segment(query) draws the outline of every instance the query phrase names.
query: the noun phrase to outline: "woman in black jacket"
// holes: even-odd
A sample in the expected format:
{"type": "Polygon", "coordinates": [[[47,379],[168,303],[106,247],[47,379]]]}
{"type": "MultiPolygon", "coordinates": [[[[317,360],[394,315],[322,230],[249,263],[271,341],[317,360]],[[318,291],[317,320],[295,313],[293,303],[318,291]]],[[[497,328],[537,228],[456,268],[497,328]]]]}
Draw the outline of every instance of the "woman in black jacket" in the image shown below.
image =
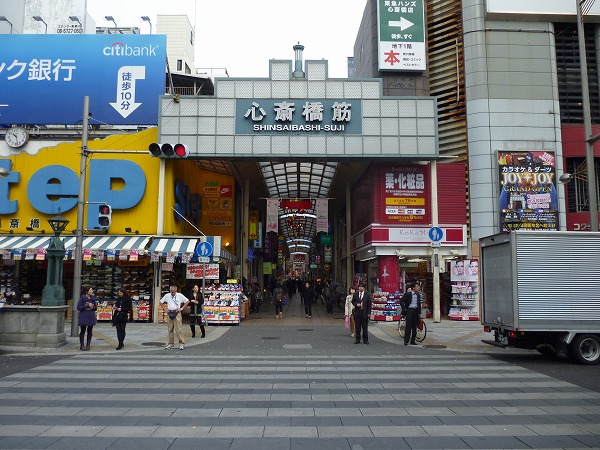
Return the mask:
{"type": "Polygon", "coordinates": [[[317,295],[312,285],[307,281],[304,289],[302,293],[303,302],[305,308],[306,318],[312,318],[312,304],[316,302],[317,295]]]}
{"type": "Polygon", "coordinates": [[[117,350],[121,350],[124,346],[124,341],[126,333],[126,325],[129,319],[129,315],[132,308],[132,301],[127,290],[121,288],[118,292],[118,296],[117,300],[113,306],[113,323],[117,330],[118,344],[117,350]]]}
{"type": "Polygon", "coordinates": [[[195,326],[196,322],[199,326],[201,331],[201,338],[205,338],[204,311],[204,299],[203,295],[200,291],[198,285],[194,285],[193,288],[192,294],[190,297],[190,326],[192,334],[192,338],[196,337],[195,336],[195,326]]]}

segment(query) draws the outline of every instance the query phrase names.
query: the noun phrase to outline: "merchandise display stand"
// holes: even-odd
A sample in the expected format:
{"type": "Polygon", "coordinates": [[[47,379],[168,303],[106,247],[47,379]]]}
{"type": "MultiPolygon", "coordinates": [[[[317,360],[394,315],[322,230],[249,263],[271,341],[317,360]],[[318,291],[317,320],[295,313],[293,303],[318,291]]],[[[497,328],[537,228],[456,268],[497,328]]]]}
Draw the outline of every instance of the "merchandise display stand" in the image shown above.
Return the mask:
{"type": "Polygon", "coordinates": [[[478,270],[478,260],[461,260],[459,261],[452,261],[451,266],[452,298],[452,304],[447,317],[452,320],[456,320],[475,321],[479,320],[479,303],[478,270]]]}
{"type": "Polygon", "coordinates": [[[241,285],[235,284],[218,285],[206,286],[204,296],[204,311],[207,324],[217,325],[224,324],[239,325],[241,318],[241,309],[242,289],[241,285]]]}
{"type": "Polygon", "coordinates": [[[374,292],[372,300],[371,315],[370,319],[376,321],[396,321],[400,320],[400,316],[398,314],[398,307],[400,303],[401,293],[374,292]]]}

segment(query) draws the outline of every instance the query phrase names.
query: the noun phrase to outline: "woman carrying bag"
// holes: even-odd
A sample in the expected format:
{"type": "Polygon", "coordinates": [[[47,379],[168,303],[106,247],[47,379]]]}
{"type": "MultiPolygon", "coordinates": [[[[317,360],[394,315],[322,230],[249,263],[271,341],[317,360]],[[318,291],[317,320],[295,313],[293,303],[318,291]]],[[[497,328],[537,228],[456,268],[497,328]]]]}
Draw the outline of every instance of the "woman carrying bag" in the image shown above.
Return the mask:
{"type": "Polygon", "coordinates": [[[349,294],[346,298],[345,309],[345,323],[349,324],[346,327],[350,329],[350,337],[355,337],[355,324],[353,311],[355,306],[352,303],[352,299],[356,290],[353,286],[349,290],[349,294]]]}
{"type": "Polygon", "coordinates": [[[195,326],[196,322],[199,326],[201,331],[201,338],[205,338],[204,311],[204,299],[203,295],[200,291],[198,285],[194,285],[192,294],[190,298],[190,326],[192,334],[192,338],[196,337],[195,336],[195,326]]]}
{"type": "Polygon", "coordinates": [[[79,313],[78,323],[80,328],[79,338],[80,342],[80,351],[89,351],[92,338],[92,333],[93,327],[96,323],[97,300],[94,296],[94,290],[89,286],[84,286],[82,289],[82,295],[79,300],[77,306],[79,313]],[[87,345],[84,346],[84,338],[87,333],[87,345]]]}
{"type": "Polygon", "coordinates": [[[129,318],[129,314],[132,309],[132,301],[127,290],[121,288],[118,292],[118,296],[117,300],[113,306],[113,313],[112,324],[116,327],[118,340],[118,346],[115,350],[121,350],[124,346],[124,341],[126,333],[125,329],[129,318]]]}

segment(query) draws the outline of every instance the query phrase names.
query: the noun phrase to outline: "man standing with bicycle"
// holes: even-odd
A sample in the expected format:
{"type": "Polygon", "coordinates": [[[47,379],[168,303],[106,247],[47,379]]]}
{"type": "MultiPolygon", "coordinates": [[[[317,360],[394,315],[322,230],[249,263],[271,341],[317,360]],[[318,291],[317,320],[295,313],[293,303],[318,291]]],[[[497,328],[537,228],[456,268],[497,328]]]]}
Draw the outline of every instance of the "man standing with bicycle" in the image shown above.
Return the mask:
{"type": "Polygon", "coordinates": [[[421,302],[420,285],[415,282],[410,287],[409,291],[406,292],[401,299],[401,304],[403,311],[403,313],[406,317],[406,329],[404,337],[404,346],[408,345],[409,340],[412,345],[417,345],[416,341],[418,320],[421,313],[421,302]]]}

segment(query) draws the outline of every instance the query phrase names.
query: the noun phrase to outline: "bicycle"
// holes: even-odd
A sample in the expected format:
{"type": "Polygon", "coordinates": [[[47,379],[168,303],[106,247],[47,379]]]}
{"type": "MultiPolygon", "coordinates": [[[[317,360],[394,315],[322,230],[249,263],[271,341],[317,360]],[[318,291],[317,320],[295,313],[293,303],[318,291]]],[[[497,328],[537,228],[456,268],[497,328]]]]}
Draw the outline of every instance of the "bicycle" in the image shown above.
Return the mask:
{"type": "MultiPolygon", "coordinates": [[[[401,338],[403,339],[405,335],[406,329],[406,316],[401,314],[398,323],[398,331],[401,338]]],[[[423,326],[421,331],[417,326],[416,342],[423,342],[427,334],[427,326],[425,322],[426,321],[422,321],[423,326]]]]}

